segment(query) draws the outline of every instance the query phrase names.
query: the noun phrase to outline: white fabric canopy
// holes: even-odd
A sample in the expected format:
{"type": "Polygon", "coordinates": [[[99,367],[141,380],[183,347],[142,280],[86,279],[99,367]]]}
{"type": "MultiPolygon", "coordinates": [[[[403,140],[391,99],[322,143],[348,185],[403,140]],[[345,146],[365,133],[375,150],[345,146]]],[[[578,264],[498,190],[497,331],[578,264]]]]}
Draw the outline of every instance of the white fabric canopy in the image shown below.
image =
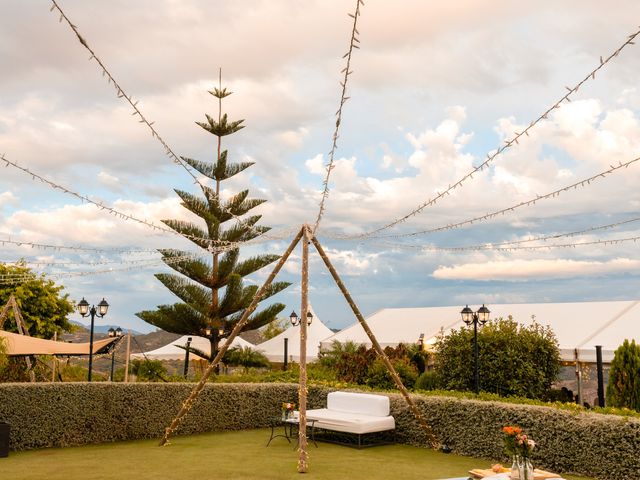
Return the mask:
{"type": "MultiPolygon", "coordinates": [[[[612,301],[606,302],[517,304],[486,305],[491,310],[490,319],[511,317],[520,324],[531,324],[534,318],[537,323],[550,326],[558,340],[562,359],[566,361],[575,361],[575,349],[578,349],[578,359],[583,362],[595,362],[596,357],[595,346],[602,345],[604,363],[611,363],[614,351],[627,339],[640,339],[640,301],[612,301]]],[[[367,323],[383,348],[401,343],[416,343],[422,333],[426,344],[433,343],[440,332],[446,333],[452,329],[463,326],[460,313],[462,306],[450,307],[394,308],[380,310],[366,319],[367,323]]],[[[336,340],[342,343],[350,341],[371,346],[371,342],[358,322],[321,342],[322,349],[330,349],[332,341],[336,340]]],[[[480,305],[471,306],[475,311],[480,305]]]]}
{"type": "MultiPolygon", "coordinates": [[[[297,326],[291,326],[285,331],[273,338],[256,346],[258,350],[265,354],[268,359],[273,362],[284,362],[284,338],[288,339],[288,361],[300,362],[300,325],[297,326]]],[[[308,307],[314,317],[311,325],[307,327],[307,354],[306,358],[308,362],[316,360],[318,356],[320,342],[333,334],[333,331],[328,328],[317,316],[311,307],[308,307]]]]}
{"type": "MultiPolygon", "coordinates": [[[[141,353],[136,353],[131,355],[132,358],[159,360],[184,360],[186,351],[176,345],[186,346],[188,338],[192,339],[190,346],[209,354],[211,350],[209,339],[202,337],[185,335],[175,340],[169,344],[147,352],[141,353]]],[[[249,347],[255,349],[255,346],[249,342],[237,336],[231,344],[231,347],[249,347]]],[[[190,359],[202,359],[202,358],[190,352],[190,359]]],[[[220,346],[224,345],[226,339],[221,339],[220,346]]]]}

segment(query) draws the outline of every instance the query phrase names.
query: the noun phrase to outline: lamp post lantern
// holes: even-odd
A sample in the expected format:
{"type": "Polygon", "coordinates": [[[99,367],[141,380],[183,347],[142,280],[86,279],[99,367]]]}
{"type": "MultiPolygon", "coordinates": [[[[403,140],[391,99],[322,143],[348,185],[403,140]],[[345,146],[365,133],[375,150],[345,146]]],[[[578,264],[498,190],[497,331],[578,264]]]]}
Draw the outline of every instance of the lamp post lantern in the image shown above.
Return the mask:
{"type": "Polygon", "coordinates": [[[462,320],[468,325],[473,324],[474,330],[473,342],[474,350],[474,390],[477,395],[480,389],[478,360],[479,356],[479,350],[477,338],[478,324],[483,325],[488,321],[490,312],[488,308],[484,304],[475,313],[467,304],[461,312],[462,320]]]}
{"type": "MultiPolygon", "coordinates": [[[[293,326],[298,326],[300,323],[300,319],[295,311],[291,311],[293,312],[290,315],[290,320],[293,326]]],[[[311,311],[307,311],[307,324],[309,327],[312,323],[313,319],[313,315],[311,311]]]]}
{"type": "MultiPolygon", "coordinates": [[[[116,337],[119,338],[123,336],[123,332],[121,328],[117,327],[117,329],[109,328],[108,332],[108,336],[112,338],[116,337]]],[[[111,351],[112,355],[111,363],[111,367],[109,380],[113,382],[114,375],[115,353],[115,346],[113,346],[111,351]]],[[[116,344],[120,341],[116,342],[116,344]]]]}
{"type": "Polygon", "coordinates": [[[96,315],[102,318],[106,315],[109,307],[109,305],[104,298],[98,303],[98,309],[93,305],[89,309],[89,303],[83,298],[77,305],[79,313],[83,317],[90,315],[91,317],[90,332],[90,349],[89,356],[88,377],[88,381],[91,382],[92,380],[93,345],[94,331],[94,320],[96,315]]]}

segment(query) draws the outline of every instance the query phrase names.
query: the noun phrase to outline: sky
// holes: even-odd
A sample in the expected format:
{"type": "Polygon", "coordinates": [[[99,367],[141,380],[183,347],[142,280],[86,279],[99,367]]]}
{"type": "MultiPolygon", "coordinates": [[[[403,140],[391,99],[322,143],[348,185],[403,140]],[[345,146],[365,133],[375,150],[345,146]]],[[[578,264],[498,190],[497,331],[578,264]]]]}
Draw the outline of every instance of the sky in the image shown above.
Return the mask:
{"type": "MultiPolygon", "coordinates": [[[[595,176],[640,157],[640,45],[628,45],[541,121],[536,121],[639,29],[640,3],[630,0],[617,1],[443,2],[367,0],[358,19],[359,49],[354,50],[327,201],[317,235],[365,317],[382,308],[490,304],[628,300],[637,299],[640,259],[633,237],[640,236],[639,162],[532,204],[510,208],[595,176]],[[399,224],[370,234],[410,213],[462,179],[533,121],[534,125],[511,146],[445,196],[399,224]],[[585,245],[538,249],[496,249],[496,244],[553,236],[559,237],[509,246],[585,245]],[[505,214],[469,221],[507,208],[505,214]],[[492,248],[445,250],[482,245],[492,248]]],[[[207,91],[215,87],[222,68],[222,84],[234,93],[222,103],[231,120],[244,119],[246,128],[222,141],[231,161],[253,161],[255,165],[223,184],[223,197],[248,188],[252,197],[268,201],[254,210],[272,230],[266,241],[241,247],[242,256],[283,252],[302,224],[316,222],[341,92],[340,81],[351,34],[355,1],[246,0],[242,2],[182,0],[62,0],[58,3],[96,54],[171,149],[179,155],[210,162],[216,158],[215,138],[194,123],[217,113],[217,103],[207,91]]],[[[160,225],[162,219],[190,219],[173,189],[199,192],[191,176],[165,154],[164,149],[102,74],[100,68],[48,1],[0,1],[0,152],[10,161],[62,187],[137,218],[160,225]]],[[[134,315],[177,300],[153,275],[171,270],[159,262],[155,248],[197,249],[188,240],[108,213],[10,165],[0,169],[0,240],[23,243],[0,243],[0,262],[27,261],[34,270],[49,275],[74,300],[109,301],[109,314],[95,322],[146,332],[156,329],[134,315]],[[45,249],[33,244],[76,248],[45,249]]],[[[312,248],[309,298],[317,315],[331,328],[344,328],[356,320],[312,248]]],[[[300,309],[301,251],[297,249],[278,278],[293,284],[271,300],[287,304],[282,317],[300,309]]],[[[269,266],[246,280],[260,285],[270,272],[269,266]]]]}

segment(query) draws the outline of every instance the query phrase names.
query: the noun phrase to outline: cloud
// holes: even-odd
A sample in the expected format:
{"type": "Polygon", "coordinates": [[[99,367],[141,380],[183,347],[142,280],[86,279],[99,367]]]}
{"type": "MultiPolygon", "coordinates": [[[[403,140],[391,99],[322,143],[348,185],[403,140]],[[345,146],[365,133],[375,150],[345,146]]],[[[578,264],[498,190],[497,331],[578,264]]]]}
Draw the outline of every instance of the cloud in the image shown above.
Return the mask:
{"type": "Polygon", "coordinates": [[[625,258],[616,258],[606,261],[568,260],[562,259],[540,260],[515,260],[491,261],[480,263],[470,263],[438,268],[433,273],[433,278],[452,280],[510,281],[524,281],[536,279],[563,278],[610,275],[617,274],[634,273],[640,266],[640,260],[625,258]]]}

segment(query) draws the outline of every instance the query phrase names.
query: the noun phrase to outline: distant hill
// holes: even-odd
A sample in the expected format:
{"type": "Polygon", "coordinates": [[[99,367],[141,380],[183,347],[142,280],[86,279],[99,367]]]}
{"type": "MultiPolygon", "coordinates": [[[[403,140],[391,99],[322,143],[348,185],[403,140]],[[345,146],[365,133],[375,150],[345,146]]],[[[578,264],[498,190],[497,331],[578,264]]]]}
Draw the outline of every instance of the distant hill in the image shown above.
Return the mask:
{"type": "MultiPolygon", "coordinates": [[[[120,326],[116,325],[94,325],[94,333],[102,333],[107,334],[110,328],[116,329],[120,326]]],[[[76,326],[89,332],[90,326],[89,324],[86,325],[80,322],[75,321],[71,320],[70,322],[76,326]]],[[[142,335],[142,333],[134,330],[131,331],[132,335],[142,335]]]]}

